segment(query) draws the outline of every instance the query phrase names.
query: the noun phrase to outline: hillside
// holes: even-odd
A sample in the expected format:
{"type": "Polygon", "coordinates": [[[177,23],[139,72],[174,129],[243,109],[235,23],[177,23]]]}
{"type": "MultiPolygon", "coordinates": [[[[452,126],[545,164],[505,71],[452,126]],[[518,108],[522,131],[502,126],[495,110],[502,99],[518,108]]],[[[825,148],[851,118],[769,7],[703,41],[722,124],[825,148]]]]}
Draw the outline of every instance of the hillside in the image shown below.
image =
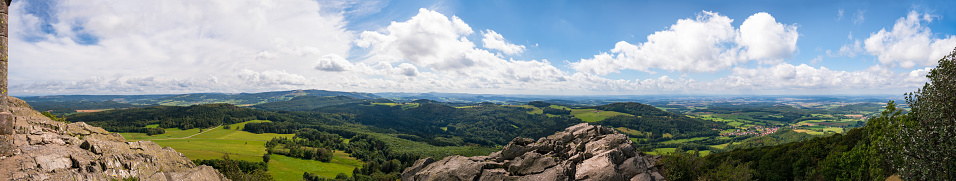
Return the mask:
{"type": "Polygon", "coordinates": [[[282,110],[287,111],[308,111],[323,107],[342,105],[344,104],[361,103],[368,102],[367,100],[352,98],[354,97],[340,96],[328,96],[324,97],[310,96],[298,96],[286,101],[274,102],[259,104],[252,107],[265,110],[276,111],[282,110]]]}
{"type": "MultiPolygon", "coordinates": [[[[50,109],[46,104],[57,104],[57,102],[76,104],[81,103],[88,104],[92,106],[102,102],[112,101],[118,103],[141,106],[146,105],[169,105],[184,106],[215,103],[227,103],[237,105],[252,105],[271,102],[286,101],[298,96],[314,96],[318,97],[337,96],[342,96],[360,99],[376,99],[380,97],[370,93],[346,92],[319,90],[290,90],[288,91],[280,91],[253,93],[240,93],[236,94],[216,93],[201,93],[170,95],[67,95],[45,96],[32,96],[22,97],[20,98],[31,104],[36,103],[42,103],[44,109],[50,109]]],[[[74,112],[80,106],[68,106],[65,108],[74,108],[74,112]]],[[[118,106],[122,108],[128,108],[134,106],[118,106]]],[[[60,110],[56,112],[69,112],[66,110],[60,110]]],[[[82,109],[92,109],[90,106],[82,109]]]]}
{"type": "Polygon", "coordinates": [[[41,115],[20,99],[10,98],[8,102],[11,106],[9,110],[15,117],[14,128],[17,132],[13,135],[2,135],[6,138],[13,138],[14,147],[12,156],[0,157],[0,180],[126,180],[130,179],[141,180],[229,180],[210,166],[196,165],[173,149],[162,147],[150,141],[127,142],[121,135],[82,123],[69,123],[57,122],[41,115]]]}

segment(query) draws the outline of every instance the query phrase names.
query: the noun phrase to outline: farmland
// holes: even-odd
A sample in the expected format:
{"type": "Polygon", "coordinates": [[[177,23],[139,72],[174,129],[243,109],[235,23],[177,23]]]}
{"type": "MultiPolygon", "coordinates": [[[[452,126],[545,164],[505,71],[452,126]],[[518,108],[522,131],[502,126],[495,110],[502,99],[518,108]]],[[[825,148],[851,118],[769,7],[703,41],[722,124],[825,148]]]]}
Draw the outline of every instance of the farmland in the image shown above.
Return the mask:
{"type": "MultiPolygon", "coordinates": [[[[223,125],[199,134],[199,129],[180,130],[176,128],[166,128],[166,133],[157,135],[149,136],[143,133],[119,133],[130,141],[147,140],[155,142],[161,146],[173,148],[191,160],[204,159],[219,159],[226,153],[233,159],[257,162],[262,162],[262,155],[266,153],[264,143],[274,137],[293,137],[295,134],[280,134],[270,133],[256,134],[240,130],[245,124],[255,122],[270,122],[263,120],[253,120],[229,125],[230,129],[224,129],[223,125]]],[[[301,179],[304,172],[308,172],[330,178],[334,178],[336,174],[341,173],[352,174],[352,169],[362,166],[362,162],[341,151],[336,150],[330,163],[326,163],[314,160],[307,160],[272,154],[269,164],[269,173],[278,180],[296,180],[301,179]]]]}

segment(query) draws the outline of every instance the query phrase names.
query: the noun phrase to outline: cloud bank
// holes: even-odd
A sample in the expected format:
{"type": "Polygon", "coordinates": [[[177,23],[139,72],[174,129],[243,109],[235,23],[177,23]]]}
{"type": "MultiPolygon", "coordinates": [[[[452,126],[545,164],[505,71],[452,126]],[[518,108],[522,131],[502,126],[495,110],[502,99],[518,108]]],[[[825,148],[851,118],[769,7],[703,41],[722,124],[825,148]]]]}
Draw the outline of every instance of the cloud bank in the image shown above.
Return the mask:
{"type": "Polygon", "coordinates": [[[448,92],[550,94],[602,94],[737,93],[773,90],[788,92],[807,90],[828,93],[866,89],[908,89],[923,84],[926,68],[904,73],[893,72],[888,66],[930,65],[938,47],[955,46],[956,38],[935,39],[922,22],[930,22],[935,17],[913,13],[899,20],[892,30],[874,33],[866,41],[847,48],[847,54],[864,51],[877,55],[882,64],[858,71],[843,71],[786,62],[798,51],[796,44],[800,37],[796,24],[781,23],[768,13],[756,13],[745,19],[739,27],[732,26],[734,20],[715,12],[703,11],[694,18],[681,19],[665,29],[647,36],[647,41],[634,44],[624,41],[617,42],[611,50],[578,61],[524,60],[515,58],[530,50],[491,29],[477,30],[459,17],[423,8],[410,18],[393,22],[379,29],[359,32],[346,30],[345,15],[366,15],[376,12],[380,4],[294,0],[271,1],[263,0],[220,0],[200,1],[178,0],[139,2],[93,0],[84,2],[56,1],[47,9],[37,9],[26,1],[17,1],[11,7],[11,95],[78,94],[141,94],[215,92],[252,92],[297,89],[316,89],[379,92],[448,92]],[[681,76],[658,75],[642,79],[626,78],[609,78],[605,75],[631,69],[645,72],[668,71],[682,73],[726,73],[724,77],[701,81],[681,76]],[[903,48],[913,46],[931,47],[924,54],[912,53],[903,48]],[[758,66],[746,67],[754,61],[758,66]]]}

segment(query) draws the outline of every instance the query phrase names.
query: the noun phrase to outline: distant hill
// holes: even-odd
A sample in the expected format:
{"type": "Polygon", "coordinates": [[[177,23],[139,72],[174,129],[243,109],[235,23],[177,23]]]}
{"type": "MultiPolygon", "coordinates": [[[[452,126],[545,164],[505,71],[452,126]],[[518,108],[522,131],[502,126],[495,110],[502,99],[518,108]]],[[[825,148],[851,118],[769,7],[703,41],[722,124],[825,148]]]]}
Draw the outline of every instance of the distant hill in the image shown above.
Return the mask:
{"type": "Polygon", "coordinates": [[[261,109],[275,111],[283,110],[288,111],[307,111],[323,107],[332,106],[355,103],[364,103],[369,101],[345,96],[329,96],[325,97],[307,96],[299,96],[295,97],[288,101],[274,102],[259,104],[253,107],[261,109]]]}
{"type": "MultiPolygon", "coordinates": [[[[343,96],[361,99],[375,99],[379,97],[369,93],[347,92],[343,92],[319,90],[291,90],[289,91],[282,91],[255,93],[224,94],[222,93],[206,93],[190,94],[176,95],[157,99],[153,101],[158,104],[165,105],[191,105],[209,103],[228,103],[237,105],[270,103],[271,102],[286,101],[298,96],[314,96],[318,97],[331,96],[343,96]]],[[[149,103],[150,101],[140,102],[143,103],[149,103]]]]}
{"type": "Polygon", "coordinates": [[[290,90],[288,91],[281,91],[254,93],[240,93],[236,94],[218,93],[205,93],[154,95],[65,95],[43,96],[21,97],[21,99],[32,105],[54,105],[45,107],[41,106],[38,110],[50,110],[55,109],[59,112],[70,112],[71,110],[96,109],[125,108],[135,107],[134,105],[165,105],[184,106],[215,103],[225,103],[237,105],[253,105],[272,102],[286,101],[298,96],[313,96],[317,97],[336,96],[343,96],[358,99],[380,99],[380,97],[370,93],[328,91],[324,90],[290,90]],[[70,105],[66,106],[55,106],[58,101],[70,105]],[[113,101],[114,103],[108,103],[111,106],[104,106],[102,102],[113,101]],[[115,103],[130,104],[128,105],[115,105],[115,103]]]}
{"type": "Polygon", "coordinates": [[[603,125],[617,127],[623,127],[645,133],[641,135],[630,135],[649,138],[649,140],[672,139],[686,138],[706,136],[717,136],[720,132],[712,129],[717,129],[730,128],[725,124],[712,121],[693,118],[686,116],[665,111],[649,105],[631,102],[615,103],[599,106],[589,107],[599,110],[620,112],[630,114],[635,116],[615,116],[595,123],[603,125]],[[668,134],[671,138],[666,138],[668,134]],[[650,132],[650,135],[645,134],[650,132]]]}
{"type": "Polygon", "coordinates": [[[57,102],[80,101],[88,101],[95,102],[110,101],[114,101],[122,103],[127,103],[140,101],[147,100],[153,100],[171,96],[174,96],[171,94],[163,94],[159,95],[62,95],[42,96],[17,97],[23,100],[32,105],[35,102],[57,102]]]}
{"type": "Polygon", "coordinates": [[[29,104],[35,109],[42,112],[44,111],[48,111],[56,115],[63,115],[75,113],[79,111],[88,110],[97,111],[95,110],[114,109],[122,109],[127,108],[144,107],[148,105],[135,105],[126,103],[122,103],[110,100],[104,101],[72,100],[70,101],[44,101],[30,102],[29,104]]]}

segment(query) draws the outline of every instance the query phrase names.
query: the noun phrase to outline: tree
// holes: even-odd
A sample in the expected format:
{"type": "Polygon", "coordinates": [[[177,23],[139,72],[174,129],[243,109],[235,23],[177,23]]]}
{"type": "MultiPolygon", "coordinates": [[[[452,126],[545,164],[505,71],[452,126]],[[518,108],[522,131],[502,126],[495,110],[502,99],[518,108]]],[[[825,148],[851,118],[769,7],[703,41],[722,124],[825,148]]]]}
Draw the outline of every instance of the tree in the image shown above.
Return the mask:
{"type": "Polygon", "coordinates": [[[263,155],[262,158],[264,163],[268,163],[269,162],[271,158],[271,154],[267,153],[263,155]]]}
{"type": "Polygon", "coordinates": [[[929,80],[921,89],[906,95],[907,104],[912,108],[907,119],[900,119],[895,130],[896,139],[891,140],[904,147],[896,147],[897,158],[891,159],[895,168],[904,180],[946,180],[946,178],[956,178],[956,138],[956,116],[956,49],[948,55],[938,61],[938,66],[929,71],[926,76],[929,80]]]}

